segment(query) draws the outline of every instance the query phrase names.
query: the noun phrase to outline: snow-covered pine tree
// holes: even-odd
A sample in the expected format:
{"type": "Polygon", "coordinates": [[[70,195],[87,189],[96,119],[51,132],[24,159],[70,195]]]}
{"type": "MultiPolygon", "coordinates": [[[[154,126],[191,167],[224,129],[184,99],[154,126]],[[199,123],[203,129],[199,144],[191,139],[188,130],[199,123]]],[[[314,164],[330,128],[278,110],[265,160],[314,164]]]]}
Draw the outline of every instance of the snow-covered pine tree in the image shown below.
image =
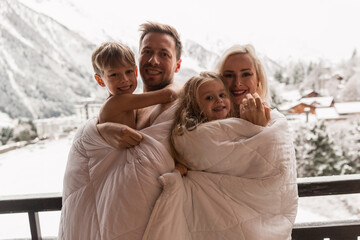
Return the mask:
{"type": "Polygon", "coordinates": [[[305,166],[305,170],[309,176],[322,176],[337,175],[341,174],[341,164],[340,166],[341,157],[334,147],[335,147],[334,143],[331,136],[327,131],[326,125],[322,122],[318,122],[320,123],[315,124],[311,130],[310,129],[311,137],[307,140],[310,147],[307,153],[307,161],[306,161],[309,165],[305,166]]]}

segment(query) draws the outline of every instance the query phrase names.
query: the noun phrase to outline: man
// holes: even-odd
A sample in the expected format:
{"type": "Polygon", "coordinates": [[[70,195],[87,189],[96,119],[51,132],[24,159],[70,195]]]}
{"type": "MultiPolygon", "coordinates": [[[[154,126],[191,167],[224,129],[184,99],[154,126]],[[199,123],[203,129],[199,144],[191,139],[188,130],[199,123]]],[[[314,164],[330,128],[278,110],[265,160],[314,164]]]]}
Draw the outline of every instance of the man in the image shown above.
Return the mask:
{"type": "MultiPolygon", "coordinates": [[[[180,71],[182,46],[179,35],[173,27],[167,25],[148,22],[140,26],[141,35],[139,45],[139,63],[140,73],[143,83],[143,91],[146,92],[157,90],[171,85],[175,88],[178,88],[174,82],[174,74],[180,71]]],[[[125,125],[111,123],[97,124],[98,130],[103,138],[113,147],[118,148],[132,147],[138,145],[142,138],[141,134],[125,125]]],[[[137,129],[141,129],[150,125],[154,119],[174,103],[164,104],[141,109],[137,113],[137,129]]]]}
{"type": "MultiPolygon", "coordinates": [[[[162,190],[157,177],[174,169],[174,161],[165,143],[172,122],[173,112],[169,110],[165,112],[173,103],[152,106],[136,112],[137,130],[151,125],[153,127],[144,129],[141,134],[136,130],[124,125],[113,123],[97,124],[96,119],[91,119],[78,129],[70,150],[64,178],[63,191],[63,205],[61,215],[58,239],[141,239],[145,230],[155,203],[162,190]],[[153,124],[163,111],[169,119],[160,118],[165,121],[160,124],[153,124]],[[134,147],[142,141],[140,147],[134,147]]],[[[140,74],[144,84],[144,92],[170,87],[174,88],[174,74],[179,71],[181,64],[181,55],[182,45],[178,34],[174,28],[167,25],[149,22],[141,25],[140,51],[139,62],[140,74]]]]}

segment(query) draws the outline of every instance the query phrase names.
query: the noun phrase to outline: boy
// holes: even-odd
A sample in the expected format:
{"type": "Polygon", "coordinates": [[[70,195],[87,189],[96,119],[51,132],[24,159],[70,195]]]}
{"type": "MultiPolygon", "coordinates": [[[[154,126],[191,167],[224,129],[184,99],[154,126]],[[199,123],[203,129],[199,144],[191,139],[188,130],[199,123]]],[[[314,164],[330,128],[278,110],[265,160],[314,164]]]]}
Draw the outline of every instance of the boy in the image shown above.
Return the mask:
{"type": "Polygon", "coordinates": [[[132,94],[137,86],[137,69],[134,54],[127,45],[116,42],[105,42],[94,51],[92,55],[92,62],[95,73],[95,78],[99,85],[108,89],[109,96],[100,111],[98,123],[113,122],[124,124],[136,130],[136,110],[153,105],[170,102],[175,100],[177,96],[173,90],[166,88],[160,90],[148,92],[140,94],[132,94]]]}

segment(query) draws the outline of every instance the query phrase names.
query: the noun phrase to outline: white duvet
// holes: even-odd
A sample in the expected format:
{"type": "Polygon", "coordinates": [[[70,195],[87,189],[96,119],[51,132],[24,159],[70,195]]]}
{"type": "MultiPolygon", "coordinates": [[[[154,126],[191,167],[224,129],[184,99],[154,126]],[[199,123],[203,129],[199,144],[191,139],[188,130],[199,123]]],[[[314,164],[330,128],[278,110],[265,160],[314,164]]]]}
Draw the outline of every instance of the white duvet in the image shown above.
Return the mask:
{"type": "Polygon", "coordinates": [[[177,138],[177,148],[184,150],[184,158],[192,169],[183,179],[177,171],[173,172],[174,164],[169,152],[168,137],[175,107],[172,107],[157,118],[152,126],[141,131],[144,137],[140,145],[132,149],[120,150],[113,149],[101,138],[96,129],[96,120],[92,119],[79,129],[69,154],[68,162],[64,179],[63,202],[59,233],[59,239],[150,239],[154,240],[169,239],[204,239],[208,240],[223,239],[272,239],[280,240],[289,238],[295,218],[297,206],[297,190],[294,151],[285,118],[279,113],[272,111],[272,120],[268,127],[263,128],[239,119],[232,118],[203,124],[195,130],[177,138]]]}

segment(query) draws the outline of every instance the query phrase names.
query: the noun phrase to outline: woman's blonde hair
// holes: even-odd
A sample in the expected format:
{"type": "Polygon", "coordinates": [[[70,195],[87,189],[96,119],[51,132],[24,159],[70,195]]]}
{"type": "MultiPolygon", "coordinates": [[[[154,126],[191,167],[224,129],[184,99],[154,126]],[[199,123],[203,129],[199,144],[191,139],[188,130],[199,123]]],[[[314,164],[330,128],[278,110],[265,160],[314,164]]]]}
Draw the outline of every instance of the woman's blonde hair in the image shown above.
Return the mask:
{"type": "Polygon", "coordinates": [[[246,44],[248,45],[234,45],[225,51],[221,57],[217,65],[216,66],[216,70],[219,74],[223,74],[224,69],[223,68],[226,61],[229,57],[238,54],[248,54],[251,58],[253,61],[256,72],[257,77],[259,82],[257,92],[260,96],[262,100],[270,104],[270,100],[268,87],[268,83],[265,72],[264,68],[260,60],[256,54],[255,49],[251,44],[246,44]]]}
{"type": "MultiPolygon", "coordinates": [[[[175,118],[170,135],[170,144],[175,160],[185,165],[182,161],[182,158],[176,150],[174,144],[174,137],[183,135],[185,131],[191,131],[195,129],[199,124],[204,123],[209,121],[200,108],[198,98],[198,90],[200,86],[207,82],[215,80],[221,81],[225,86],[225,90],[230,98],[231,97],[228,88],[224,79],[220,74],[213,72],[201,72],[198,76],[194,76],[189,79],[185,84],[179,96],[179,104],[177,110],[175,114],[175,118]]],[[[229,115],[229,117],[234,116],[233,108],[231,104],[229,115]]]]}

